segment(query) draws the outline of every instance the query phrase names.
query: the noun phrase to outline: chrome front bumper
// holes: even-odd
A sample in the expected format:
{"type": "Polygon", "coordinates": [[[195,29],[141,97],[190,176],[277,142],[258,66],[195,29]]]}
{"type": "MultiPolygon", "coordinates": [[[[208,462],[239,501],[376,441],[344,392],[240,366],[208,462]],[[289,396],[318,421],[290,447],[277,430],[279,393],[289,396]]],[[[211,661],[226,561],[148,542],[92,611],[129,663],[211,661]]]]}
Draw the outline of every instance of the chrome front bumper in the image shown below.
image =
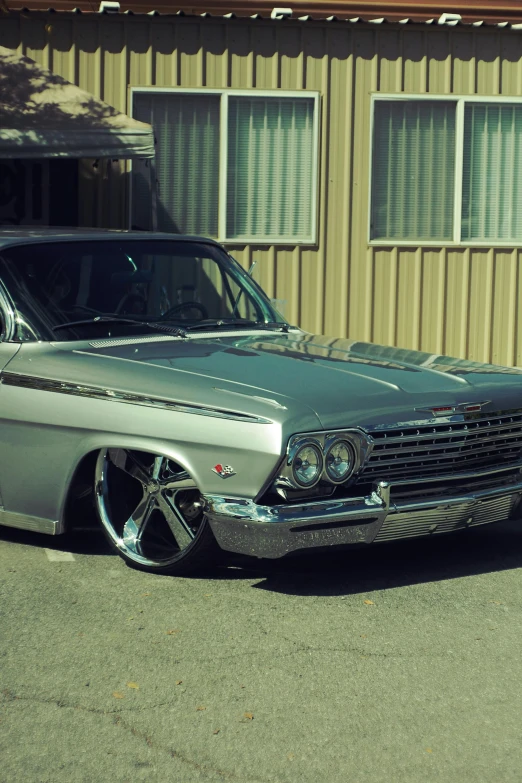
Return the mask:
{"type": "MultiPolygon", "coordinates": [[[[392,486],[386,481],[377,482],[369,496],[364,497],[288,505],[262,506],[248,500],[211,496],[205,496],[206,513],[220,548],[228,551],[265,558],[279,558],[293,551],[330,546],[363,544],[445,533],[519,517],[522,513],[522,474],[518,480],[505,485],[465,493],[426,498],[420,500],[391,502],[392,486]]],[[[448,477],[449,486],[455,477],[448,477]]]]}

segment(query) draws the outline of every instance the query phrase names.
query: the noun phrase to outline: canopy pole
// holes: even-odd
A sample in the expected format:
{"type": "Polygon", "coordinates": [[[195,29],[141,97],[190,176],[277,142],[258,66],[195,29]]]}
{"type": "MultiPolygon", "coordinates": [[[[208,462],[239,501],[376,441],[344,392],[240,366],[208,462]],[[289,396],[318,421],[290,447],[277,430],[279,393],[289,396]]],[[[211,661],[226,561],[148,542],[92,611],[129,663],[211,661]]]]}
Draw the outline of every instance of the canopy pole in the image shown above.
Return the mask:
{"type": "Polygon", "coordinates": [[[158,197],[158,184],[156,176],[156,168],[155,157],[149,160],[151,195],[151,219],[152,231],[158,231],[158,217],[157,213],[158,197]]]}

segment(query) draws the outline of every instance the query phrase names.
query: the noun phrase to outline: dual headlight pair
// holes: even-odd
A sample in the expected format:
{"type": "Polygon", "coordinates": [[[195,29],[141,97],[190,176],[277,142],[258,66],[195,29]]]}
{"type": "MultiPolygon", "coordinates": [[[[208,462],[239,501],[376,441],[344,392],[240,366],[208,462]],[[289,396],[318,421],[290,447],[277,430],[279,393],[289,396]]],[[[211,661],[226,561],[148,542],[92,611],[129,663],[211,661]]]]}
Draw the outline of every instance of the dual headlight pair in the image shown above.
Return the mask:
{"type": "Polygon", "coordinates": [[[297,484],[304,488],[313,487],[320,479],[323,471],[331,482],[337,484],[346,481],[352,473],[355,465],[355,455],[353,447],[345,440],[336,440],[329,448],[327,452],[323,455],[318,445],[310,442],[305,444],[298,449],[292,461],[292,469],[293,477],[297,484]]]}
{"type": "Polygon", "coordinates": [[[346,482],[360,467],[367,455],[370,443],[365,433],[357,430],[335,432],[296,436],[292,438],[289,444],[286,463],[284,472],[287,486],[289,481],[297,488],[308,489],[313,487],[322,479],[334,484],[341,484],[346,482]]]}

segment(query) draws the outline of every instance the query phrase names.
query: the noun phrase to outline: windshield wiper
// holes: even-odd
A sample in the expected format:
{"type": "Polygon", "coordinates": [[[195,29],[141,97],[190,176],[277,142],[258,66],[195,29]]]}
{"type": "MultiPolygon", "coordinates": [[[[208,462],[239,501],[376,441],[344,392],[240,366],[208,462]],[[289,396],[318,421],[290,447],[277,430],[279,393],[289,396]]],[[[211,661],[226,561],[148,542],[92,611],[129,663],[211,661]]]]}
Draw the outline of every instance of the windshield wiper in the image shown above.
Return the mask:
{"type": "Polygon", "coordinates": [[[101,323],[125,324],[126,323],[146,327],[171,334],[177,336],[186,337],[187,333],[185,329],[175,326],[169,326],[163,323],[144,321],[136,319],[114,316],[98,316],[92,319],[86,319],[71,321],[56,325],[51,328],[53,332],[63,329],[79,326],[97,325],[101,323]]]}
{"type": "Polygon", "coordinates": [[[201,330],[202,331],[223,328],[235,328],[242,327],[246,328],[275,329],[281,329],[284,333],[289,331],[289,324],[285,323],[270,321],[256,321],[244,319],[224,318],[203,321],[186,326],[186,332],[201,330]]]}

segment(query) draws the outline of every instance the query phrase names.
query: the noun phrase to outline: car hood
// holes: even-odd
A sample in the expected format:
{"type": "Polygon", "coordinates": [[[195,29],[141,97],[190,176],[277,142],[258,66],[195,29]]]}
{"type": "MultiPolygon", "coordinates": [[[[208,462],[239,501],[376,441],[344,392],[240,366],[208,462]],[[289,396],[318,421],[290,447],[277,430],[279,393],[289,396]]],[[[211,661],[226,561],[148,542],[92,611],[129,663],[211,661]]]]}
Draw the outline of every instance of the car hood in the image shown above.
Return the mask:
{"type": "Polygon", "coordinates": [[[74,383],[81,383],[169,399],[213,406],[266,417],[303,430],[379,425],[434,418],[430,408],[480,402],[485,412],[522,408],[522,371],[464,360],[350,340],[307,334],[296,330],[285,334],[269,332],[222,334],[195,334],[186,339],[164,338],[93,341],[89,343],[58,343],[43,349],[36,345],[24,346],[9,366],[9,371],[74,383]]]}

